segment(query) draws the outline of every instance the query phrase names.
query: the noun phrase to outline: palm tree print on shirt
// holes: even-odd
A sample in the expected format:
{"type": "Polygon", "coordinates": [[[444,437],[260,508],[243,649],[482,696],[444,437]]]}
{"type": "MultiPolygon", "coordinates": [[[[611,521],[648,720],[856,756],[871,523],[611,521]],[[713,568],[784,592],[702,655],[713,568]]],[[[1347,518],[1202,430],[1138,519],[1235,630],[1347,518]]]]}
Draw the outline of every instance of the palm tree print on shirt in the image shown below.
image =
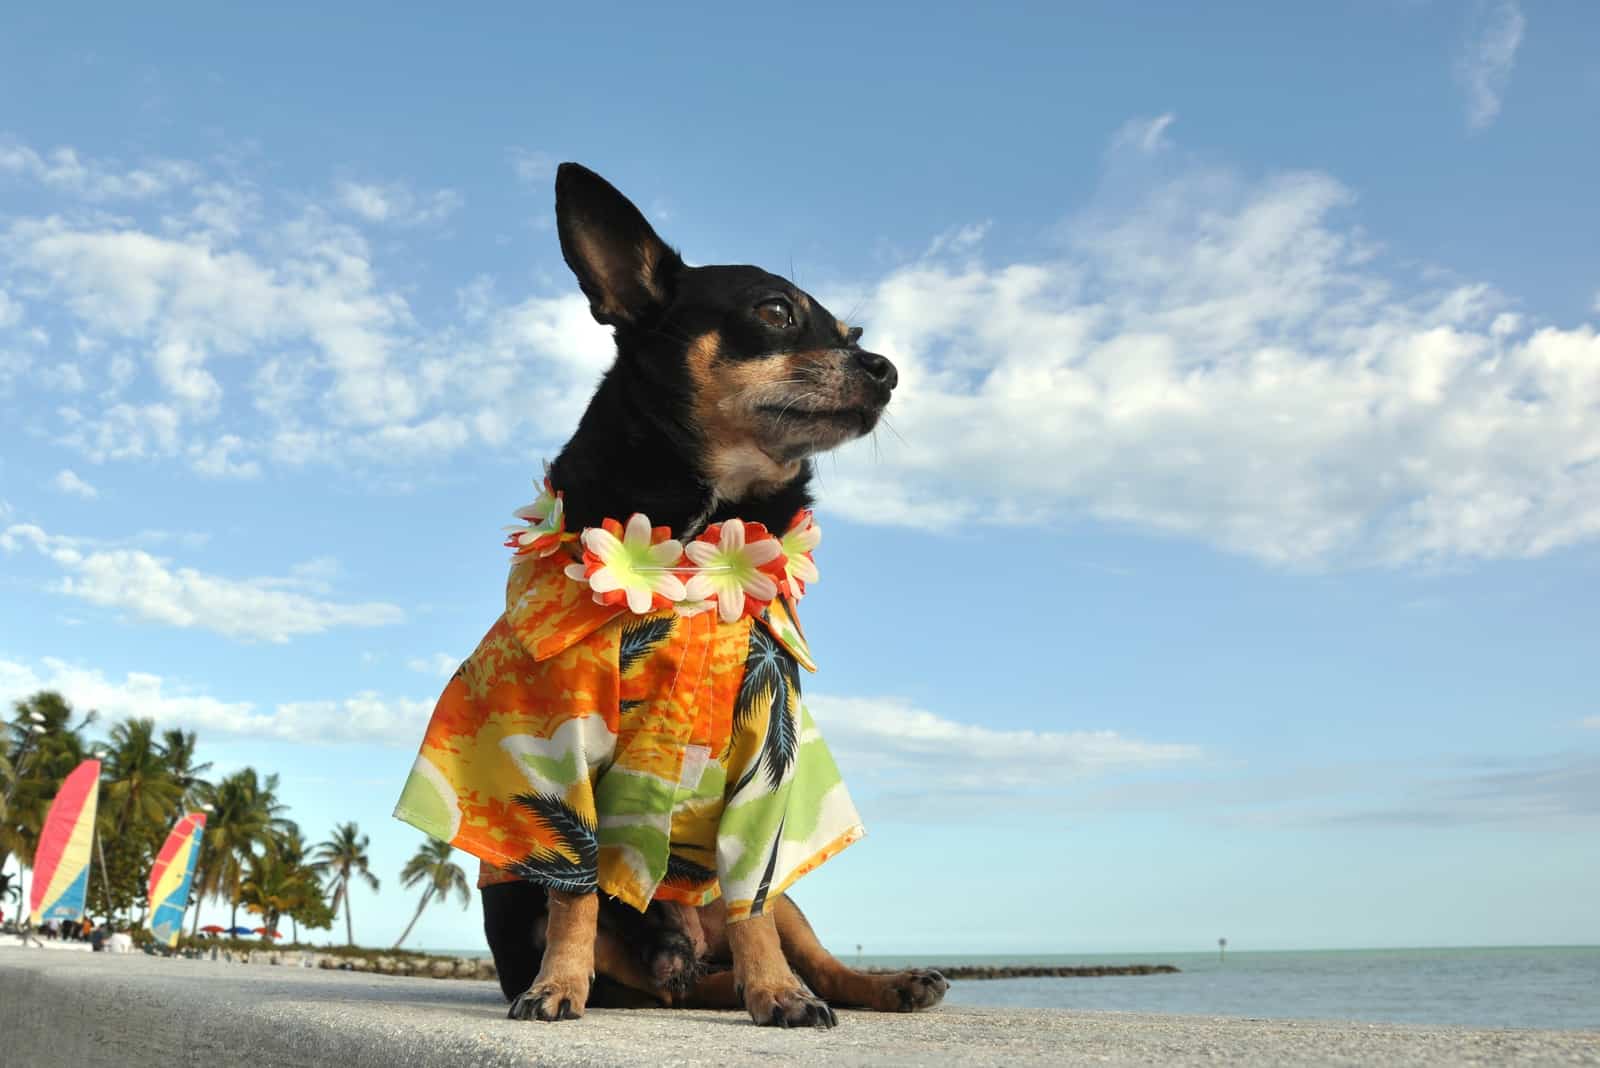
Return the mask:
{"type": "Polygon", "coordinates": [[[599,845],[596,825],[554,794],[524,792],[513,799],[534,816],[554,841],[554,845],[536,844],[512,869],[522,877],[568,893],[587,893],[596,890],[599,845]]]}
{"type": "Polygon", "coordinates": [[[735,727],[734,736],[753,729],[765,718],[765,731],[759,760],[754,761],[729,794],[735,795],[747,785],[759,769],[764,769],[771,788],[777,790],[794,762],[798,747],[798,709],[800,698],[799,670],[795,659],[759,625],[750,628],[749,652],[734,706],[735,727]]]}

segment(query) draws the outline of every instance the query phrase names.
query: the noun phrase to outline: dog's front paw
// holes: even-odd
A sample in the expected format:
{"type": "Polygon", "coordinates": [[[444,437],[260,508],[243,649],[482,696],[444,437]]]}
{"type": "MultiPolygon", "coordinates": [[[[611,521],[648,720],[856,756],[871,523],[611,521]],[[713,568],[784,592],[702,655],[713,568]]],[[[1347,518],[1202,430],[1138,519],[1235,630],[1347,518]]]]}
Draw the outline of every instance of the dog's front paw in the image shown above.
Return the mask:
{"type": "Polygon", "coordinates": [[[557,978],[546,979],[541,977],[535,980],[532,986],[513,1001],[508,1014],[508,1019],[549,1021],[570,1020],[582,1017],[589,992],[589,979],[557,978]]]}
{"type": "Polygon", "coordinates": [[[883,1003],[879,1008],[884,1011],[912,1012],[934,1007],[940,1003],[949,988],[949,983],[938,970],[918,969],[903,972],[888,976],[883,992],[883,1003]]]}
{"type": "Polygon", "coordinates": [[[835,1014],[825,1001],[813,995],[802,986],[797,984],[791,987],[755,987],[744,990],[745,1006],[758,1026],[833,1028],[837,1022],[835,1014]]]}

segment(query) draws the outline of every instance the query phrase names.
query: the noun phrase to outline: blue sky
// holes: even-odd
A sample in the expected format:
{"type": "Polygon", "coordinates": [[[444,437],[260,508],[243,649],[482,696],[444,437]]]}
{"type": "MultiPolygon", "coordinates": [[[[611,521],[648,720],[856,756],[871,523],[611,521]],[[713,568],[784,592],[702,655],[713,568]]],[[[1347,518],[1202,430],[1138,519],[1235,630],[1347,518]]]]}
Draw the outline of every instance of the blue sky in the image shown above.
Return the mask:
{"type": "MultiPolygon", "coordinates": [[[[551,222],[553,163],[577,158],[617,182],[691,262],[754,262],[796,276],[902,369],[889,430],[820,463],[821,580],[804,609],[820,669],[807,693],[869,826],[868,838],[795,888],[827,942],[874,952],[1113,951],[1342,946],[1599,942],[1600,708],[1594,662],[1600,495],[1600,228],[1592,182],[1600,163],[1600,16],[1587,5],[1388,3],[1331,7],[1146,5],[726,9],[443,13],[350,5],[149,14],[66,5],[0,17],[0,698],[56,686],[82,706],[195,727],[219,773],[247,763],[280,773],[291,813],[315,841],[346,818],[370,832],[382,893],[356,895],[357,938],[392,941],[413,908],[396,877],[418,837],[388,816],[443,678],[494,620],[506,568],[499,531],[571,428],[610,350],[561,262],[551,222]]],[[[432,907],[412,939],[431,948],[478,945],[477,908],[432,907]]]]}

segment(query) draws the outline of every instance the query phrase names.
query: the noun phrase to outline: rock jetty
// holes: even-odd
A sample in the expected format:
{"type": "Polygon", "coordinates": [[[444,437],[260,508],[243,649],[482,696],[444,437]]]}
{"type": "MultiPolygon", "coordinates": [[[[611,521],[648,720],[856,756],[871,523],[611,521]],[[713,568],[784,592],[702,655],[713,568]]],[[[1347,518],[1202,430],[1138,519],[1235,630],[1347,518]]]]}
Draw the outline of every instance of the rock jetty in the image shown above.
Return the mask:
{"type": "MultiPolygon", "coordinates": [[[[364,955],[348,953],[327,953],[290,950],[246,950],[215,949],[198,955],[218,961],[445,979],[494,979],[497,973],[491,960],[473,958],[455,958],[397,953],[364,955]]],[[[1035,965],[975,965],[959,964],[936,967],[949,980],[983,980],[1044,977],[1068,978],[1176,974],[1180,969],[1168,964],[1091,965],[1077,966],[1035,965]]],[[[901,969],[879,967],[866,970],[883,974],[901,969]]]]}
{"type": "MultiPolygon", "coordinates": [[[[1124,965],[1053,966],[1049,965],[960,965],[938,966],[937,970],[949,980],[980,980],[1043,977],[1079,977],[1134,976],[1178,973],[1180,969],[1168,964],[1131,964],[1124,965]]],[[[900,969],[875,968],[867,970],[877,972],[892,972],[900,969]]]]}

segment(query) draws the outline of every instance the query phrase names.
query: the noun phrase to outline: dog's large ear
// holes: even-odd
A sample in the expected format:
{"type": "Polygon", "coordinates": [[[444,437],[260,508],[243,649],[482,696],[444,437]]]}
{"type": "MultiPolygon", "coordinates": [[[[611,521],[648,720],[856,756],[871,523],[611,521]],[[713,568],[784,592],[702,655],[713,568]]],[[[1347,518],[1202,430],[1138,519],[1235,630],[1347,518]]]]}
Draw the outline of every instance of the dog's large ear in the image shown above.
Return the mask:
{"type": "Polygon", "coordinates": [[[569,162],[560,164],[556,176],[556,218],[564,260],[573,271],[597,321],[609,325],[633,325],[644,321],[669,303],[676,275],[683,265],[679,256],[660,239],[636,207],[607,181],[581,165],[569,162]]]}

